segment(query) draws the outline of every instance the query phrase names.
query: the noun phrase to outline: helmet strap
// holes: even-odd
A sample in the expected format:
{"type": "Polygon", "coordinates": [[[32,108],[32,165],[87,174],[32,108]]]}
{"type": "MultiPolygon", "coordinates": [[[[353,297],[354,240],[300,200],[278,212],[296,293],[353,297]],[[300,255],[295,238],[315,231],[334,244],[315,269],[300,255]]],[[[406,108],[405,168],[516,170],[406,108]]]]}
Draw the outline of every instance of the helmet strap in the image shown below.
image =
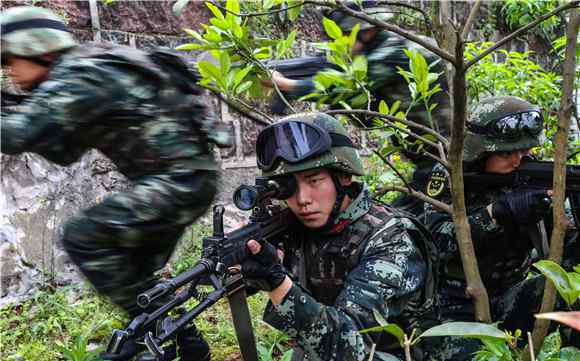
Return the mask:
{"type": "Polygon", "coordinates": [[[51,68],[54,62],[54,60],[47,60],[40,57],[30,57],[25,59],[36,64],[44,67],[51,68]]]}
{"type": "Polygon", "coordinates": [[[336,192],[336,198],[331,212],[328,218],[326,223],[318,230],[323,233],[327,233],[335,226],[335,222],[337,218],[341,212],[341,207],[344,200],[347,195],[351,195],[351,187],[346,187],[341,183],[338,175],[333,171],[331,171],[331,177],[335,186],[336,192]]]}

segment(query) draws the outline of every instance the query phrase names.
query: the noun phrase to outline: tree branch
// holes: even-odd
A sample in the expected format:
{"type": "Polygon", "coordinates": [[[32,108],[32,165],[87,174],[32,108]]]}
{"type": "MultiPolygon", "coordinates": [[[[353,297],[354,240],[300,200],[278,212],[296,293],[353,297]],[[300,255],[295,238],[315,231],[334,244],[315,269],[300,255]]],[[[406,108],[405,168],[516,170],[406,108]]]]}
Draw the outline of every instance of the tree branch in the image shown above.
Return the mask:
{"type": "Polygon", "coordinates": [[[409,4],[396,2],[388,1],[377,1],[378,6],[379,5],[384,5],[397,6],[410,9],[420,13],[422,15],[428,30],[430,30],[434,29],[434,28],[429,15],[422,9],[418,7],[409,4]]]}
{"type": "Polygon", "coordinates": [[[477,0],[473,6],[471,10],[462,32],[462,39],[466,39],[468,35],[475,20],[477,14],[479,10],[481,4],[481,0],[477,0]]]}
{"type": "MultiPolygon", "coordinates": [[[[449,146],[449,141],[438,133],[432,129],[428,127],[412,121],[406,119],[402,119],[387,115],[379,112],[359,109],[338,109],[334,110],[330,110],[325,112],[330,115],[337,114],[359,114],[376,117],[387,120],[391,123],[398,122],[423,131],[436,137],[438,141],[444,144],[445,148],[449,146]]],[[[379,127],[377,128],[366,128],[366,130],[379,129],[383,127],[379,127]]],[[[431,142],[433,146],[435,146],[435,143],[431,142]]]]}
{"type": "Polygon", "coordinates": [[[224,102],[235,111],[245,117],[253,121],[267,126],[273,123],[275,121],[271,117],[264,113],[251,107],[245,103],[238,100],[240,103],[242,105],[248,109],[254,109],[254,112],[260,115],[266,119],[260,118],[251,112],[243,109],[237,104],[235,102],[228,99],[219,93],[214,91],[211,92],[219,99],[224,102]]]}
{"type": "MultiPolygon", "coordinates": [[[[553,196],[553,228],[550,245],[549,259],[560,264],[562,259],[564,244],[564,238],[567,226],[565,212],[566,164],[566,160],[571,117],[574,106],[573,94],[574,90],[576,55],[577,40],[580,23],[580,12],[575,8],[571,14],[571,18],[567,28],[567,39],[563,72],[562,96],[558,115],[559,119],[555,142],[556,146],[554,163],[553,196]]],[[[534,326],[533,337],[533,342],[536,354],[538,352],[543,340],[547,336],[550,320],[537,319],[534,326]]],[[[556,290],[552,282],[546,281],[540,313],[552,312],[556,301],[556,290]]]]}
{"type": "Polygon", "coordinates": [[[392,185],[393,186],[385,187],[381,188],[375,192],[379,197],[389,192],[394,191],[405,193],[417,198],[423,201],[431,204],[438,209],[447,213],[448,214],[452,214],[452,206],[450,205],[430,197],[419,191],[413,189],[409,190],[408,188],[402,186],[392,185]]]}
{"type": "Polygon", "coordinates": [[[373,153],[377,155],[382,161],[390,167],[403,182],[407,188],[410,193],[412,189],[412,188],[408,182],[407,182],[403,176],[394,165],[394,164],[381,154],[378,151],[374,150],[373,153]]]}
{"type": "Polygon", "coordinates": [[[479,55],[474,58],[465,65],[466,70],[482,59],[489,54],[513,39],[521,34],[526,32],[530,29],[536,26],[543,21],[561,12],[569,9],[576,8],[580,5],[580,1],[577,0],[561,6],[546,14],[540,17],[523,27],[514,32],[502,39],[479,55]]]}

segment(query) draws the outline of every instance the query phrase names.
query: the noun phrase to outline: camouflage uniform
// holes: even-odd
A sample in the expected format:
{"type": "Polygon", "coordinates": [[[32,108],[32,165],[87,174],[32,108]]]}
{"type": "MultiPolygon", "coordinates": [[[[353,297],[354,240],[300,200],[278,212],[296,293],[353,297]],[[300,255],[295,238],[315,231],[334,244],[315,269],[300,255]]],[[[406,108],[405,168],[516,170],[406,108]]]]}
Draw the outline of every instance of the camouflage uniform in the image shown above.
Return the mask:
{"type": "MultiPolygon", "coordinates": [[[[373,342],[378,344],[374,360],[397,360],[397,356],[402,358],[400,347],[394,339],[380,334],[363,334],[357,331],[378,325],[373,312],[378,312],[384,319],[397,324],[409,332],[414,328],[426,328],[436,319],[433,307],[433,276],[425,235],[412,220],[398,211],[373,201],[366,186],[354,182],[349,194],[353,199],[349,206],[332,220],[332,228],[321,230],[299,226],[289,232],[283,245],[285,265],[295,283],[280,305],[268,304],[264,316],[265,321],[293,338],[304,353],[307,360],[367,360],[373,342]]],[[[283,162],[275,169],[263,174],[268,176],[288,174],[323,167],[351,174],[363,174],[361,160],[352,148],[334,146],[332,150],[314,158],[295,164],[283,162]]],[[[338,121],[326,114],[296,114],[283,120],[298,118],[322,126],[329,132],[347,134],[338,121]]]]}
{"type": "MultiPolygon", "coordinates": [[[[18,154],[22,152],[34,152],[60,165],[69,165],[90,149],[98,149],[115,163],[117,167],[133,184],[131,189],[113,195],[74,217],[64,228],[63,244],[70,257],[100,293],[109,297],[134,317],[140,310],[136,304],[136,295],[154,284],[153,273],[165,264],[185,228],[205,212],[215,195],[217,170],[209,143],[209,125],[199,90],[184,76],[178,59],[163,53],[151,54],[124,47],[87,45],[80,48],[67,43],[66,52],[52,65],[49,75],[30,95],[17,112],[2,113],[1,151],[5,154],[18,154]]],[[[2,50],[11,49],[14,56],[23,56],[22,52],[30,51],[30,56],[39,55],[39,50],[33,47],[21,49],[16,44],[24,44],[30,33],[18,29],[9,36],[3,35],[2,50]]],[[[12,8],[5,13],[6,19],[20,12],[44,15],[37,8],[12,8]]],[[[63,31],[47,30],[47,34],[58,34],[63,31]]],[[[32,42],[40,42],[33,33],[32,42]]]]}
{"type": "MultiPolygon", "coordinates": [[[[486,207],[495,202],[505,193],[518,192],[519,188],[495,187],[482,184],[478,189],[467,189],[465,195],[468,219],[481,277],[489,296],[493,321],[501,321],[500,328],[514,331],[518,329],[525,331],[532,331],[534,321],[533,314],[539,312],[544,286],[544,276],[527,277],[531,268],[534,246],[527,228],[518,224],[508,227],[493,222],[486,207]]],[[[425,204],[425,222],[432,232],[439,256],[439,267],[438,291],[441,316],[443,321],[475,321],[473,302],[465,293],[467,286],[455,233],[455,226],[450,216],[445,213],[439,212],[430,204],[425,204]]],[[[511,142],[496,138],[487,137],[468,131],[465,139],[464,158],[466,167],[482,167],[486,153],[532,148],[539,145],[538,136],[527,135],[511,142]]],[[[513,114],[529,110],[539,110],[523,100],[513,97],[496,97],[483,100],[470,115],[470,123],[488,125],[508,114],[513,114]]],[[[460,338],[440,339],[441,344],[430,353],[431,360],[469,360],[482,345],[477,341],[460,338]]],[[[427,193],[447,203],[451,202],[448,183],[444,168],[438,165],[433,168],[427,187],[427,193]]],[[[551,218],[546,216],[545,223],[549,226],[551,218]]],[[[484,169],[471,169],[476,172],[484,169]]]]}

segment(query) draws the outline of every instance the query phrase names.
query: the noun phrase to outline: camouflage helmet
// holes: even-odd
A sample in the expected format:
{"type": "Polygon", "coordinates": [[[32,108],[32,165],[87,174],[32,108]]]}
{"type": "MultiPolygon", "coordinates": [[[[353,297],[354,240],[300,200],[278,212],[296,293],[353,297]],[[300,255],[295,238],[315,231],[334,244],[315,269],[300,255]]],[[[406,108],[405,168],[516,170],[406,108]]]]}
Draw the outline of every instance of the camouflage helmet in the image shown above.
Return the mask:
{"type": "Polygon", "coordinates": [[[507,139],[489,134],[481,134],[473,130],[475,128],[484,129],[494,125],[500,120],[508,116],[531,112],[537,113],[541,121],[540,108],[520,98],[512,96],[498,96],[484,99],[478,103],[470,114],[467,126],[467,132],[464,141],[464,150],[463,157],[464,161],[469,162],[478,160],[485,154],[491,152],[508,152],[521,149],[529,149],[540,145],[541,122],[537,135],[527,131],[520,130],[520,135],[515,139],[507,139]]]}
{"type": "Polygon", "coordinates": [[[26,58],[34,58],[41,55],[61,51],[78,45],[62,20],[50,10],[38,7],[22,6],[7,9],[0,14],[0,21],[2,38],[1,41],[1,49],[3,58],[7,55],[11,55],[26,58]]]}
{"type": "MultiPolygon", "coordinates": [[[[360,24],[360,30],[366,30],[375,27],[375,25],[354,17],[350,16],[339,10],[333,10],[326,16],[332,20],[340,27],[343,32],[349,32],[354,28],[356,24],[360,24]]],[[[393,16],[386,7],[381,7],[374,1],[362,1],[362,9],[358,4],[354,3],[347,4],[347,7],[355,11],[363,11],[370,16],[380,21],[389,21],[393,16]]]]}
{"type": "MultiPolygon", "coordinates": [[[[281,160],[275,168],[268,171],[262,171],[263,176],[270,177],[290,174],[323,167],[332,169],[349,174],[358,175],[364,175],[364,171],[362,162],[357,150],[355,148],[347,146],[332,146],[331,150],[321,155],[310,158],[298,163],[289,163],[281,160]]],[[[291,121],[291,120],[314,124],[330,133],[335,133],[346,137],[350,136],[341,122],[328,114],[317,112],[311,113],[302,113],[294,114],[283,118],[279,121],[291,121]]]]}

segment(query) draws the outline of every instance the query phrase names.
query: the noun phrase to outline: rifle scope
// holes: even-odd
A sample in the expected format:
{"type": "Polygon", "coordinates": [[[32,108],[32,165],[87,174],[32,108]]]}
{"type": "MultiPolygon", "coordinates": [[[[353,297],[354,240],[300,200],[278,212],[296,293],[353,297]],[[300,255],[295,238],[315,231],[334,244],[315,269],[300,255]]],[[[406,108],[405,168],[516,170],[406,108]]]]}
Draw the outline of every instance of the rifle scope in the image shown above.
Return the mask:
{"type": "Polygon", "coordinates": [[[287,175],[273,178],[257,177],[255,186],[246,185],[242,185],[237,188],[233,195],[233,201],[237,208],[241,210],[251,210],[265,200],[272,199],[284,200],[289,198],[296,192],[297,186],[296,181],[293,175],[287,175]]]}

